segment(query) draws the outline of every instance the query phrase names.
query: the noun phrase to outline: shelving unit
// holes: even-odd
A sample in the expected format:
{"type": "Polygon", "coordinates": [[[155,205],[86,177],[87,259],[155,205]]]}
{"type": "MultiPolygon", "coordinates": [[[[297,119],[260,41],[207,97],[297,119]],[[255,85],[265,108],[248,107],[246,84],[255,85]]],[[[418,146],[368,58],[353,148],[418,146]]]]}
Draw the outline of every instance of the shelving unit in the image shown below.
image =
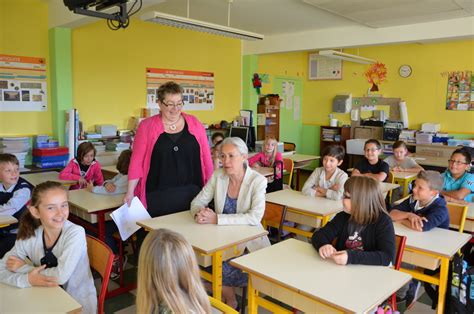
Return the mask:
{"type": "MultiPolygon", "coordinates": [[[[346,149],[346,140],[350,139],[351,127],[341,127],[321,126],[320,139],[320,152],[322,152],[327,146],[337,144],[342,146],[346,149]]],[[[347,153],[341,166],[342,169],[347,169],[349,161],[347,153]]]]}
{"type": "Polygon", "coordinates": [[[258,107],[258,114],[265,114],[265,125],[257,125],[257,140],[264,140],[268,136],[272,136],[279,140],[280,118],[280,97],[276,94],[262,96],[259,100],[258,107]]]}

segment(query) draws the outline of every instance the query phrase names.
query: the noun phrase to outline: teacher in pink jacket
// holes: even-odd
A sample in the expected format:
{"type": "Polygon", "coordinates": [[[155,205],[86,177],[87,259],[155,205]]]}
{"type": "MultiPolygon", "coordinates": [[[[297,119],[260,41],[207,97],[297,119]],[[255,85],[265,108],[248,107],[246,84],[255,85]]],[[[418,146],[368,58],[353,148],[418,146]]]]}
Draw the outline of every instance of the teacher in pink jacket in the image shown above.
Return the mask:
{"type": "Polygon", "coordinates": [[[128,187],[124,202],[129,203],[134,196],[138,196],[152,217],[161,216],[182,211],[189,210],[191,202],[212,175],[213,167],[206,131],[200,121],[195,117],[182,112],[183,104],[182,87],[174,82],[168,82],[161,85],[156,93],[161,114],[145,119],[140,123],[134,140],[132,154],[128,174],[128,187]]]}

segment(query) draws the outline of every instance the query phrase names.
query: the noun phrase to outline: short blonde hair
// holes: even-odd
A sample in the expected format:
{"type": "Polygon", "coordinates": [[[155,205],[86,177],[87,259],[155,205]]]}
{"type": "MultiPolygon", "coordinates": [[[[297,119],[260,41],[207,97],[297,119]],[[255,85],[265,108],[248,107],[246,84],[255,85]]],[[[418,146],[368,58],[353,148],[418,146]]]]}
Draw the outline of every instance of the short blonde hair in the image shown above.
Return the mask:
{"type": "Polygon", "coordinates": [[[198,267],[193,249],[187,241],[179,234],[166,229],[160,229],[150,232],[143,242],[140,252],[138,266],[137,305],[137,313],[158,313],[160,305],[165,306],[175,313],[210,313],[211,309],[209,300],[201,281],[198,267]]]}
{"type": "Polygon", "coordinates": [[[380,183],[376,180],[372,178],[363,176],[354,176],[356,177],[351,177],[344,183],[344,191],[350,195],[351,203],[351,220],[360,225],[365,225],[374,223],[378,220],[380,215],[387,212],[383,196],[380,187],[380,183]]]}

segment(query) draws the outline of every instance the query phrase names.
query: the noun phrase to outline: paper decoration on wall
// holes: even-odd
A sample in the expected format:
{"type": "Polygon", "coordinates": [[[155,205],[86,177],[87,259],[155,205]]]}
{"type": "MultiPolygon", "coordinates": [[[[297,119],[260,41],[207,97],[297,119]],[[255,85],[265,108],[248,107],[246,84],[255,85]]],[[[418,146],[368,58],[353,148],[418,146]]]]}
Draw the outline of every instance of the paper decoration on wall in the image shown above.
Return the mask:
{"type": "Polygon", "coordinates": [[[44,58],[18,56],[0,54],[0,111],[47,111],[47,85],[46,62],[44,58]]]}
{"type": "Polygon", "coordinates": [[[342,80],[342,60],[329,58],[320,55],[316,53],[310,53],[309,56],[309,61],[308,80],[342,80]]]}
{"type": "Polygon", "coordinates": [[[368,70],[364,73],[368,83],[372,84],[371,89],[370,87],[370,92],[379,91],[378,86],[379,85],[384,81],[385,81],[387,74],[387,70],[386,65],[380,62],[376,62],[376,63],[371,65],[368,70]]]}
{"type": "Polygon", "coordinates": [[[152,108],[156,108],[157,104],[157,91],[160,85],[169,81],[175,81],[183,87],[184,91],[183,96],[184,110],[214,110],[214,73],[208,72],[191,71],[183,70],[162,69],[154,68],[146,68],[147,102],[147,107],[152,108]]]}
{"type": "Polygon", "coordinates": [[[474,72],[470,71],[455,71],[448,73],[447,95],[446,98],[446,110],[469,110],[474,111],[474,72]]]}

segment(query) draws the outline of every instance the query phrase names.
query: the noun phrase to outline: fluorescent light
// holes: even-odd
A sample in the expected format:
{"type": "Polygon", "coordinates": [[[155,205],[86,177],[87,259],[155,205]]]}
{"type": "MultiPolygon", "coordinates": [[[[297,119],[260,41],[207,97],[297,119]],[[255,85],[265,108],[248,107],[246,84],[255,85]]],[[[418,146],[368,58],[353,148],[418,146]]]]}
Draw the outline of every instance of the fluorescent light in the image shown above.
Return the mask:
{"type": "Polygon", "coordinates": [[[260,34],[249,32],[242,30],[211,23],[201,21],[183,17],[157,12],[149,12],[141,16],[142,20],[161,24],[174,27],[187,29],[209,33],[219,35],[246,40],[263,40],[264,36],[260,34]]]}
{"type": "Polygon", "coordinates": [[[331,58],[334,58],[343,60],[351,62],[365,64],[369,64],[376,63],[376,60],[371,59],[362,57],[361,56],[353,55],[333,50],[321,50],[323,51],[319,51],[319,55],[331,58]]]}

